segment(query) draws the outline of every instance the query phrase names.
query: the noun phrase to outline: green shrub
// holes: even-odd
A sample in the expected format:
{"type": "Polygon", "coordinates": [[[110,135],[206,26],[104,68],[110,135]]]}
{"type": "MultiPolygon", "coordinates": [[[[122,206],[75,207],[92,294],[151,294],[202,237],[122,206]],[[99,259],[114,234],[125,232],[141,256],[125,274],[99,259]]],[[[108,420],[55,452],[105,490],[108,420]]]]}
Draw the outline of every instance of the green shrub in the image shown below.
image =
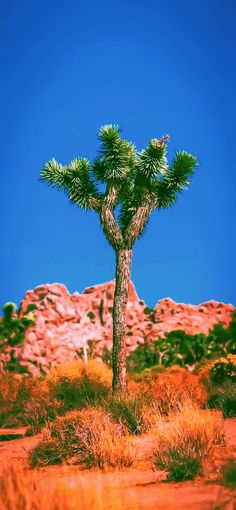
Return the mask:
{"type": "Polygon", "coordinates": [[[225,357],[222,357],[214,361],[210,366],[209,375],[211,383],[217,386],[220,385],[226,381],[236,382],[236,354],[229,354],[225,357]]]}
{"type": "Polygon", "coordinates": [[[123,435],[118,424],[103,409],[99,408],[89,408],[78,411],[72,411],[52,422],[46,430],[42,440],[29,454],[30,463],[32,467],[50,464],[56,464],[66,461],[85,466],[89,468],[96,467],[103,469],[127,467],[131,465],[134,459],[134,452],[128,436],[123,435]]]}

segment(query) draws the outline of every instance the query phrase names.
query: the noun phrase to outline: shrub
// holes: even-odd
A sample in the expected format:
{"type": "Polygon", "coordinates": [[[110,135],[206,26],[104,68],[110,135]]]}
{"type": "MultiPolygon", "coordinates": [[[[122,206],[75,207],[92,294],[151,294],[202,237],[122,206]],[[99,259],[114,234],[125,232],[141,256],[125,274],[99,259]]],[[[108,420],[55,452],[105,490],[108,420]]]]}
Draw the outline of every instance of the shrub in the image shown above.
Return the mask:
{"type": "Polygon", "coordinates": [[[89,408],[79,411],[72,411],[52,422],[46,431],[42,440],[30,453],[30,462],[32,467],[39,465],[56,464],[67,461],[71,463],[80,464],[90,468],[97,467],[101,469],[118,468],[126,467],[131,465],[133,461],[134,452],[128,436],[122,435],[122,431],[119,426],[113,421],[112,417],[101,408],[89,408]]]}
{"type": "Polygon", "coordinates": [[[46,424],[55,419],[57,415],[63,412],[63,406],[61,402],[57,399],[52,396],[48,385],[46,380],[38,378],[34,380],[34,384],[32,387],[30,397],[25,403],[23,414],[24,419],[24,423],[30,427],[30,433],[35,434],[39,432],[46,424]]]}
{"type": "Polygon", "coordinates": [[[53,397],[63,402],[64,410],[76,409],[95,402],[108,395],[111,386],[112,376],[111,370],[105,365],[92,360],[85,364],[81,361],[77,361],[66,364],[60,365],[52,369],[46,379],[53,397]]]}
{"type": "Polygon", "coordinates": [[[226,381],[236,382],[236,354],[228,354],[226,357],[217,359],[211,364],[209,371],[209,375],[211,383],[215,385],[220,385],[226,381]]]}
{"type": "Polygon", "coordinates": [[[135,381],[138,382],[149,381],[155,379],[159,374],[167,372],[166,371],[166,367],[165,367],[161,365],[154,365],[154,366],[147,368],[146,368],[141,372],[128,374],[130,375],[130,379],[135,381]]]}
{"type": "Polygon", "coordinates": [[[231,417],[236,417],[236,384],[231,381],[227,381],[220,386],[212,388],[208,399],[208,406],[212,408],[213,407],[219,408],[222,411],[224,418],[231,417]]]}
{"type": "Polygon", "coordinates": [[[32,387],[34,383],[33,379],[29,376],[22,376],[5,371],[1,371],[0,374],[0,427],[16,427],[20,425],[26,425],[24,414],[25,406],[30,397],[32,387]]]}
{"type": "Polygon", "coordinates": [[[211,452],[215,444],[220,444],[224,443],[223,421],[219,416],[215,416],[209,411],[201,411],[192,401],[187,401],[180,405],[172,415],[173,422],[168,430],[160,430],[157,437],[158,445],[155,454],[155,464],[157,468],[167,470],[168,474],[168,479],[177,481],[190,480],[201,474],[203,461],[211,452]]]}
{"type": "Polygon", "coordinates": [[[147,393],[142,391],[138,393],[129,393],[125,395],[119,395],[112,397],[106,402],[104,404],[108,412],[110,412],[113,417],[118,423],[122,423],[125,428],[132,434],[140,434],[149,430],[155,423],[159,417],[158,409],[151,400],[147,393]]]}
{"type": "Polygon", "coordinates": [[[0,427],[30,426],[32,433],[38,432],[48,421],[54,419],[59,411],[61,404],[51,396],[47,383],[43,379],[9,373],[8,371],[0,373],[0,427]]]}
{"type": "Polygon", "coordinates": [[[207,400],[207,391],[199,381],[199,377],[198,376],[181,369],[181,370],[172,372],[170,369],[163,374],[161,374],[154,380],[146,381],[146,390],[151,398],[156,402],[161,413],[167,415],[181,402],[185,401],[186,398],[195,402],[200,406],[203,406],[207,400]]]}

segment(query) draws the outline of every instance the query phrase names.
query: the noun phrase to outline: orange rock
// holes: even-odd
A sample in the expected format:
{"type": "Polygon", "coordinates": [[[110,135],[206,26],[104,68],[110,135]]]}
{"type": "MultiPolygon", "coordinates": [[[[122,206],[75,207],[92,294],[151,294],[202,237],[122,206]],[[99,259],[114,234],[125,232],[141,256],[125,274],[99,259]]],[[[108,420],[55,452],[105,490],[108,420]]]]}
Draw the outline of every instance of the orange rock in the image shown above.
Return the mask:
{"type": "MultiPolygon", "coordinates": [[[[106,283],[89,287],[80,294],[76,292],[71,295],[64,285],[58,283],[41,285],[32,290],[27,291],[21,304],[20,313],[21,317],[30,312],[35,319],[35,323],[27,330],[24,344],[15,347],[15,354],[23,364],[34,374],[40,373],[40,366],[46,372],[53,364],[73,360],[80,349],[90,340],[100,353],[104,345],[111,349],[112,341],[112,311],[115,281],[113,280],[106,283]]],[[[127,348],[130,352],[134,350],[138,343],[142,343],[146,340],[150,341],[163,336],[172,330],[181,329],[190,334],[202,333],[206,334],[215,324],[221,322],[226,328],[231,320],[232,311],[236,309],[233,305],[210,301],[199,305],[179,304],[168,298],[160,300],[155,307],[154,312],[157,321],[154,325],[144,311],[146,307],[145,303],[139,299],[134,286],[131,281],[129,292],[129,300],[127,308],[127,348]]],[[[0,361],[3,365],[9,359],[9,349],[7,348],[0,356],[0,361]]]]}

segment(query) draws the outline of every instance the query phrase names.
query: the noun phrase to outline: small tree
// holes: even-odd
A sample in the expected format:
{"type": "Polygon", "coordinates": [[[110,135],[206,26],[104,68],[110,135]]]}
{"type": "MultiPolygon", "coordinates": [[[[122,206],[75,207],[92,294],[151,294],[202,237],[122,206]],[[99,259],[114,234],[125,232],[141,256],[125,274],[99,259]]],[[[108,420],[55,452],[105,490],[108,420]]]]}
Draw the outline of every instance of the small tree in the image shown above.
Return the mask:
{"type": "Polygon", "coordinates": [[[197,164],[196,157],[184,151],[176,153],[172,166],[168,166],[166,158],[166,144],[170,137],[165,136],[159,140],[154,138],[149,143],[146,148],[138,152],[133,144],[121,138],[119,126],[115,125],[104,125],[100,130],[98,135],[101,145],[97,159],[91,163],[85,158],[76,158],[67,166],[63,166],[54,159],[50,160],[41,171],[40,176],[42,180],[46,180],[49,184],[65,191],[71,202],[86,210],[92,210],[98,213],[103,230],[108,241],[116,253],[116,277],[113,312],[113,392],[123,391],[126,386],[126,323],[125,319],[130,280],[132,251],[135,240],[141,236],[152,210],[168,207],[176,201],[177,196],[189,183],[189,179],[197,164]],[[104,193],[100,192],[97,186],[103,182],[106,188],[104,193]],[[115,216],[116,207],[119,212],[118,221],[115,216]]]}

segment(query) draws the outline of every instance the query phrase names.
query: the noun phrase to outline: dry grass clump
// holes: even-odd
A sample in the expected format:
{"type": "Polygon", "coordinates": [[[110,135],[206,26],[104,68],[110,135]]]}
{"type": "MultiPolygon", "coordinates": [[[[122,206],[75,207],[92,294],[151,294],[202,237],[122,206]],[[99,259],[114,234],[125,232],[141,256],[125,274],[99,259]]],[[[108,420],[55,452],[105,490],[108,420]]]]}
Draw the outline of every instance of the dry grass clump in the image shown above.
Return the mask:
{"type": "Polygon", "coordinates": [[[105,486],[100,474],[93,475],[84,482],[79,476],[72,488],[61,484],[58,479],[56,481],[42,476],[37,472],[23,469],[22,467],[9,466],[1,469],[0,478],[0,510],[138,510],[138,504],[134,501],[128,505],[124,502],[118,490],[110,486],[105,486]]]}
{"type": "Polygon", "coordinates": [[[212,413],[208,410],[204,411],[200,409],[191,400],[187,400],[183,403],[178,405],[176,411],[171,413],[170,417],[171,421],[168,429],[163,428],[159,430],[157,437],[158,444],[155,454],[155,464],[157,468],[167,470],[168,479],[177,481],[190,480],[201,474],[203,461],[210,455],[215,445],[224,444],[224,430],[222,418],[212,413]]]}
{"type": "Polygon", "coordinates": [[[81,361],[77,361],[53,368],[46,378],[12,374],[8,372],[0,373],[0,427],[15,427],[25,425],[31,427],[31,433],[35,434],[39,431],[50,421],[55,419],[58,414],[60,415],[71,409],[81,408],[98,402],[103,398],[107,396],[111,388],[112,374],[110,369],[105,365],[91,360],[86,365],[81,361]]]}
{"type": "Polygon", "coordinates": [[[125,394],[111,397],[108,400],[104,402],[104,407],[113,417],[117,422],[122,424],[128,431],[130,433],[135,435],[144,433],[151,429],[159,420],[160,416],[157,405],[151,399],[147,392],[141,391],[138,393],[129,392],[125,394]]]}
{"type": "Polygon", "coordinates": [[[30,397],[25,403],[23,415],[24,417],[24,423],[30,427],[30,433],[35,434],[41,430],[46,424],[55,419],[58,413],[63,412],[63,406],[61,402],[57,399],[52,396],[48,385],[46,380],[35,379],[34,385],[32,387],[30,397]]]}
{"type": "Polygon", "coordinates": [[[1,372],[0,377],[0,427],[6,427],[31,426],[31,433],[36,433],[49,421],[55,418],[59,410],[62,406],[50,393],[47,383],[41,377],[33,377],[26,375],[18,375],[7,372],[1,372]]]}
{"type": "Polygon", "coordinates": [[[25,405],[30,398],[32,388],[34,381],[32,377],[28,376],[13,374],[6,371],[0,371],[0,427],[15,427],[26,424],[24,415],[25,405]]]}
{"type": "Polygon", "coordinates": [[[128,467],[132,465],[134,458],[134,451],[130,439],[127,435],[123,435],[123,431],[119,425],[115,423],[111,416],[98,406],[97,408],[89,408],[78,411],[73,411],[69,412],[64,416],[59,417],[49,425],[45,432],[43,439],[30,453],[30,462],[32,467],[53,464],[59,464],[65,461],[70,463],[79,464],[87,468],[97,467],[101,469],[120,468],[128,467]]]}
{"type": "Polygon", "coordinates": [[[199,377],[182,369],[181,371],[172,371],[159,375],[156,379],[146,382],[145,386],[151,398],[157,402],[161,414],[168,415],[179,403],[183,402],[187,399],[194,402],[201,407],[206,404],[208,395],[207,391],[199,381],[199,377]]]}
{"type": "Polygon", "coordinates": [[[86,365],[83,361],[78,360],[78,361],[60,365],[52,369],[46,379],[46,381],[50,389],[51,395],[62,402],[65,410],[80,408],[98,401],[102,398],[107,396],[111,388],[112,376],[112,372],[106,365],[91,359],[86,365]]]}

